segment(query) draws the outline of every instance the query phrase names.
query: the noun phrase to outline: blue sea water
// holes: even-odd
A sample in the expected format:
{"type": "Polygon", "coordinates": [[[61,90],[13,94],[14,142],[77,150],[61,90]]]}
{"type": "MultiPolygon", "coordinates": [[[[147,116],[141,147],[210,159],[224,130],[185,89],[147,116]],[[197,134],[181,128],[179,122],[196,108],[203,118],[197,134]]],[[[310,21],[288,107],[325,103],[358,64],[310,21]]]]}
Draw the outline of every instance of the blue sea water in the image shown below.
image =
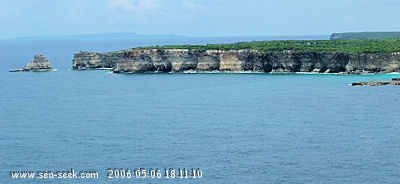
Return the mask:
{"type": "Polygon", "coordinates": [[[129,75],[113,74],[103,70],[91,71],[71,71],[73,53],[79,50],[110,51],[142,45],[221,42],[221,39],[215,39],[171,40],[89,41],[2,41],[0,45],[0,183],[398,183],[400,179],[400,123],[399,119],[400,91],[399,86],[363,87],[351,87],[350,83],[357,81],[390,79],[400,74],[370,75],[271,74],[133,74],[129,75]],[[202,179],[169,179],[137,178],[107,179],[107,168],[160,168],[201,168],[202,179]],[[71,170],[96,170],[99,174],[99,179],[12,179],[9,171],[48,171],[71,170]],[[57,71],[41,73],[8,73],[9,69],[21,67],[37,53],[45,54],[57,71]]]}

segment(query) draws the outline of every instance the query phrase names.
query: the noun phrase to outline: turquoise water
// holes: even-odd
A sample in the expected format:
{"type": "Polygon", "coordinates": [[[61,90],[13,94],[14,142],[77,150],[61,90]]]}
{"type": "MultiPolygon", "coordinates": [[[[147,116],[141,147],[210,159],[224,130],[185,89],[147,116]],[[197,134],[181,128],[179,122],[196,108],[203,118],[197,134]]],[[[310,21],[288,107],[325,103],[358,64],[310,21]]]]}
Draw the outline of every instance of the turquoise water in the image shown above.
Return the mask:
{"type": "Polygon", "coordinates": [[[0,73],[0,183],[187,183],[398,183],[400,179],[400,122],[398,116],[400,101],[399,86],[355,87],[347,85],[356,81],[389,79],[400,75],[360,75],[230,74],[139,74],[125,75],[113,74],[106,71],[70,71],[73,52],[78,49],[109,50],[125,47],[130,43],[117,43],[113,46],[90,43],[35,43],[1,44],[0,60],[3,64],[0,73]],[[203,174],[201,179],[126,179],[107,179],[107,168],[147,168],[200,168],[203,174]],[[9,171],[20,170],[44,171],[67,170],[71,168],[78,170],[96,170],[99,174],[99,179],[11,179],[9,171]],[[49,57],[51,64],[60,70],[44,73],[9,73],[7,69],[22,67],[40,48],[49,57]],[[16,49],[22,47],[20,54],[12,56],[16,49]]]}

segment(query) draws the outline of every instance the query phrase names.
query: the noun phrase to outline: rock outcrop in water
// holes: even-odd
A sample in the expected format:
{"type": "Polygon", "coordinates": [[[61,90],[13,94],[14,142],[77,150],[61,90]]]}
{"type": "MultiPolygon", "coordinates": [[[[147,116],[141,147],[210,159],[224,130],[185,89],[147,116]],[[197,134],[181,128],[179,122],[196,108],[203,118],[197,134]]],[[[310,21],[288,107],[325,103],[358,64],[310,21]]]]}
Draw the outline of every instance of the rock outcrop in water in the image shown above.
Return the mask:
{"type": "Polygon", "coordinates": [[[352,83],[352,86],[373,86],[390,85],[400,85],[400,78],[393,78],[392,80],[388,81],[372,81],[362,82],[358,82],[352,83]]]}
{"type": "Polygon", "coordinates": [[[37,54],[39,55],[35,55],[33,59],[25,65],[22,69],[18,69],[10,70],[10,72],[19,72],[30,71],[39,72],[46,71],[50,71],[54,70],[54,68],[50,66],[49,60],[43,55],[41,54],[37,54]]]}
{"type": "Polygon", "coordinates": [[[90,69],[109,68],[116,73],[166,72],[206,72],[210,71],[225,72],[308,72],[331,73],[377,73],[400,72],[400,52],[390,53],[359,53],[316,51],[269,51],[247,50],[213,50],[191,49],[131,49],[122,51],[101,53],[80,51],[74,55],[73,64],[73,69],[84,70],[90,69]]]}

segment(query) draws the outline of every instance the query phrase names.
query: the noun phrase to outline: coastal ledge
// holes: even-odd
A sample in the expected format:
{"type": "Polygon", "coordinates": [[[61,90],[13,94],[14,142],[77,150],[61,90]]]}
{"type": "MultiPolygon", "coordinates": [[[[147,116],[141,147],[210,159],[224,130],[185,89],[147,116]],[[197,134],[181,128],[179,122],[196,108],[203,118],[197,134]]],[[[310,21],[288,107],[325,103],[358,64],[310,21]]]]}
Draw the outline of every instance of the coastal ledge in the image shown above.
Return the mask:
{"type": "Polygon", "coordinates": [[[11,72],[27,72],[31,71],[36,72],[42,72],[55,70],[54,68],[50,66],[50,62],[49,61],[45,56],[41,54],[36,54],[33,59],[24,66],[23,68],[19,69],[13,69],[8,71],[11,72]]]}
{"type": "Polygon", "coordinates": [[[350,84],[353,86],[373,86],[390,85],[400,85],[400,78],[392,78],[392,80],[388,81],[373,81],[361,82],[357,82],[350,84]]]}

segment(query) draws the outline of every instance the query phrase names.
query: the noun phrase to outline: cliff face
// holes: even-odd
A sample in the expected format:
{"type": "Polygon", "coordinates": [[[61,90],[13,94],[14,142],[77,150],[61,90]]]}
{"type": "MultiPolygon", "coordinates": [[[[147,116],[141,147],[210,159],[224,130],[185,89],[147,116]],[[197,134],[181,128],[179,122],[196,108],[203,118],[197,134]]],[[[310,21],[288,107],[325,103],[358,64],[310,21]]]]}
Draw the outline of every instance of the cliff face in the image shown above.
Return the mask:
{"type": "Polygon", "coordinates": [[[227,71],[238,72],[242,71],[261,72],[316,72],[337,73],[342,72],[353,73],[370,72],[374,73],[379,72],[383,73],[390,72],[400,72],[400,53],[357,53],[335,52],[295,51],[269,51],[265,52],[253,50],[209,50],[187,49],[135,49],[108,53],[79,52],[74,55],[73,64],[74,69],[84,70],[88,69],[109,68],[116,73],[164,72],[173,72],[196,71],[200,72],[211,71],[227,71]]]}

